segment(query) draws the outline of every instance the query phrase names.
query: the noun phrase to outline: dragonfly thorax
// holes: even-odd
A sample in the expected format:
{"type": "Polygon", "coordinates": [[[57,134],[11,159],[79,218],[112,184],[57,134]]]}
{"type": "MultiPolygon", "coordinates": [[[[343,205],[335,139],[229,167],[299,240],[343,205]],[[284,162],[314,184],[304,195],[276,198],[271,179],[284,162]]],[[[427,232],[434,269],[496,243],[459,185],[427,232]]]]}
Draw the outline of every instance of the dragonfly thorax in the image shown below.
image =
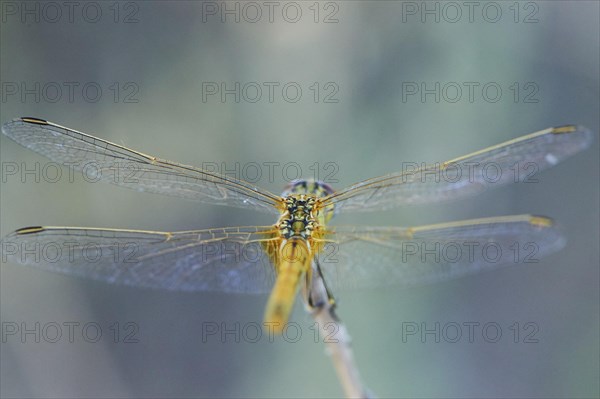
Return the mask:
{"type": "Polygon", "coordinates": [[[277,225],[283,237],[287,239],[294,237],[309,238],[317,225],[316,217],[314,216],[316,197],[304,194],[298,195],[291,195],[285,198],[286,211],[281,216],[277,225]]]}
{"type": "MultiPolygon", "coordinates": [[[[316,226],[325,225],[333,216],[333,204],[324,205],[320,200],[334,193],[333,188],[328,184],[319,180],[309,179],[295,180],[288,184],[281,196],[287,201],[291,201],[290,198],[294,198],[298,201],[305,201],[310,198],[309,210],[305,204],[300,203],[301,208],[286,202],[287,213],[293,216],[295,211],[298,218],[294,220],[296,224],[290,221],[289,226],[284,222],[283,228],[290,228],[285,232],[292,235],[305,235],[309,237],[316,226]],[[306,231],[301,234],[302,230],[302,226],[299,220],[306,220],[305,227],[306,231]],[[304,217],[298,213],[298,209],[308,209],[304,217]],[[290,206],[295,206],[294,211],[290,211],[290,206]]],[[[279,224],[283,223],[285,212],[280,219],[279,224]]]]}

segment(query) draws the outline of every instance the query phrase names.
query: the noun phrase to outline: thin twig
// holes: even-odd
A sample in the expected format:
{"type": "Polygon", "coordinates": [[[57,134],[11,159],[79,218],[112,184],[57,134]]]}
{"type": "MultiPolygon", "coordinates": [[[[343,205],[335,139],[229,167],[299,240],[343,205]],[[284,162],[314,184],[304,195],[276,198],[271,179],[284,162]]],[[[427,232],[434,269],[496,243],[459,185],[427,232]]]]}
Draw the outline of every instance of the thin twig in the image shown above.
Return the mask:
{"type": "Polygon", "coordinates": [[[322,276],[317,270],[313,270],[310,289],[308,293],[305,292],[305,299],[307,302],[308,310],[317,323],[322,337],[326,346],[326,353],[331,357],[339,380],[347,398],[371,398],[372,396],[369,390],[362,384],[351,346],[351,338],[345,326],[335,314],[335,304],[330,300],[325,283],[322,276]]]}

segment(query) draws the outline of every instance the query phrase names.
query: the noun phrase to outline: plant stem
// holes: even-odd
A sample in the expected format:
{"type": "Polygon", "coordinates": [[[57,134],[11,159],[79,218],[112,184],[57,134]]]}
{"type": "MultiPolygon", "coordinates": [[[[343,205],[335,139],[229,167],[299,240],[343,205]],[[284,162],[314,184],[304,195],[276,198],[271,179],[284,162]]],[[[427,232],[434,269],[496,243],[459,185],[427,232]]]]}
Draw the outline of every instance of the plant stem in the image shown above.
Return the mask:
{"type": "Polygon", "coordinates": [[[372,396],[369,390],[362,384],[351,346],[351,338],[345,326],[335,313],[335,303],[329,297],[325,283],[322,276],[317,270],[313,270],[309,293],[305,293],[305,299],[307,302],[308,310],[319,326],[320,332],[326,346],[326,352],[331,358],[339,380],[347,398],[371,398],[372,396]]]}

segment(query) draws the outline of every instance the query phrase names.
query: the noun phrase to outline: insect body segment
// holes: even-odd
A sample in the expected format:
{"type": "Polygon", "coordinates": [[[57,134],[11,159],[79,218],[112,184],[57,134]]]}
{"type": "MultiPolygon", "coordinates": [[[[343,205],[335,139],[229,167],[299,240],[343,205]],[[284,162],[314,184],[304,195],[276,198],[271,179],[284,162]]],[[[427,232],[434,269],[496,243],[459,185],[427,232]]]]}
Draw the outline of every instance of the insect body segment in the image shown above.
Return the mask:
{"type": "Polygon", "coordinates": [[[303,194],[299,195],[294,195],[290,196],[285,200],[287,208],[280,218],[277,225],[283,238],[288,239],[295,237],[299,237],[306,239],[310,237],[317,224],[314,214],[315,206],[316,201],[314,197],[309,197],[303,194]]]}
{"type": "Polygon", "coordinates": [[[271,324],[275,333],[281,333],[285,327],[290,315],[302,276],[311,272],[312,252],[307,241],[298,237],[293,237],[283,242],[280,248],[279,261],[276,265],[277,273],[277,278],[266,307],[264,319],[266,324],[271,324]]]}

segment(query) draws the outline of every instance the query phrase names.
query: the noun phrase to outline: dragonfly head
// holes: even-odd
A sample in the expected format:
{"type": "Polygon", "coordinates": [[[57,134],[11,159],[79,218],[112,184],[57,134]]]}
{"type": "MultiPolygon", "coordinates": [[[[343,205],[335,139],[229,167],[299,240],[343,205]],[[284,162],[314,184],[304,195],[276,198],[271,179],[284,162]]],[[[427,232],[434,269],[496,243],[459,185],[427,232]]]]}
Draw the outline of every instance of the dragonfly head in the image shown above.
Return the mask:
{"type": "Polygon", "coordinates": [[[283,193],[282,192],[282,197],[287,197],[293,194],[304,194],[313,195],[318,198],[326,197],[334,192],[333,188],[328,184],[318,180],[310,179],[297,179],[290,182],[286,187],[283,193]]]}

